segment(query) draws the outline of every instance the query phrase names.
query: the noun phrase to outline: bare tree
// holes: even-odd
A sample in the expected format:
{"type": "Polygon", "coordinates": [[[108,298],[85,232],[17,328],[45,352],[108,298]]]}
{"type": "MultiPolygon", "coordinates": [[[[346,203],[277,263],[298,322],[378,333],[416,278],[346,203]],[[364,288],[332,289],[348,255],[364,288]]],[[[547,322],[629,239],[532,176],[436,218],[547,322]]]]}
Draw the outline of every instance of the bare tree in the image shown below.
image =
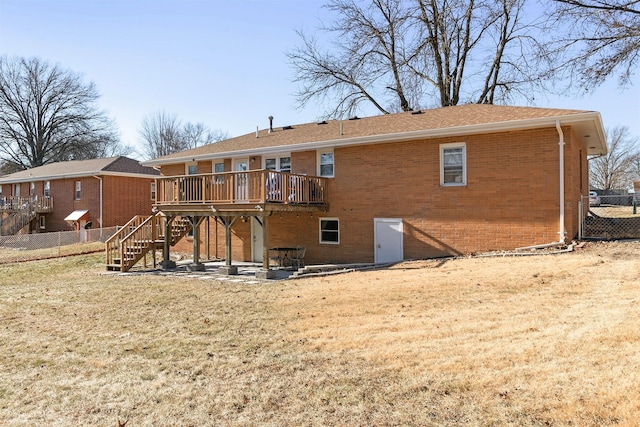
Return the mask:
{"type": "Polygon", "coordinates": [[[551,43],[553,55],[563,58],[557,70],[580,76],[579,83],[586,90],[601,84],[615,72],[622,85],[627,84],[634,73],[640,58],[640,2],[636,0],[554,0],[555,8],[551,8],[551,24],[553,28],[567,28],[551,43]]]}
{"type": "Polygon", "coordinates": [[[222,140],[228,138],[227,133],[219,130],[212,130],[201,123],[187,123],[182,125],[175,114],[169,114],[163,111],[148,116],[143,119],[142,126],[139,132],[144,144],[144,156],[150,159],[160,157],[222,140]]]}
{"type": "Polygon", "coordinates": [[[94,83],[84,84],[79,75],[37,58],[16,58],[0,57],[0,159],[7,170],[21,170],[59,161],[92,158],[98,157],[105,147],[118,145],[119,143],[114,124],[95,105],[99,97],[94,83]]]}
{"type": "Polygon", "coordinates": [[[182,131],[186,148],[194,148],[200,146],[209,144],[229,138],[227,133],[220,130],[211,130],[202,123],[195,123],[188,122],[183,126],[182,131]]]}
{"type": "Polygon", "coordinates": [[[182,137],[181,123],[178,121],[177,116],[162,111],[143,118],[142,127],[139,132],[145,144],[144,149],[144,153],[149,159],[160,157],[180,151],[187,148],[182,137]]]}
{"type": "Polygon", "coordinates": [[[639,178],[637,169],[640,161],[640,144],[638,138],[630,137],[629,130],[626,126],[619,126],[610,130],[606,129],[606,136],[608,147],[608,153],[603,156],[594,158],[590,160],[589,172],[590,180],[590,187],[601,190],[624,189],[628,188],[639,178]]]}
{"type": "Polygon", "coordinates": [[[334,36],[331,51],[321,49],[317,41],[299,31],[302,45],[287,54],[295,73],[295,80],[302,84],[297,96],[299,106],[303,107],[311,101],[330,102],[327,117],[341,117],[354,114],[362,103],[371,105],[384,114],[394,111],[407,111],[427,105],[449,106],[464,102],[492,103],[506,100],[515,95],[532,98],[532,88],[539,84],[544,71],[537,59],[545,56],[532,54],[543,48],[533,34],[537,25],[534,19],[525,22],[523,16],[525,0],[374,0],[366,6],[355,0],[330,0],[327,8],[337,16],[333,25],[321,27],[321,31],[334,36]]]}

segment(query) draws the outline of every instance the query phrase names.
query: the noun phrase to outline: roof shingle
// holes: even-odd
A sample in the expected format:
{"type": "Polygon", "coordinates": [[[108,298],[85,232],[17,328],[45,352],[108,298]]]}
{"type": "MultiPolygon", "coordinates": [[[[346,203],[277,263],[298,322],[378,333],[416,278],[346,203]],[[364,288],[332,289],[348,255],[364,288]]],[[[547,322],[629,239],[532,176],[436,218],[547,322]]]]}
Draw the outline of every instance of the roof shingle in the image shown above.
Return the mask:
{"type": "Polygon", "coordinates": [[[237,151],[258,150],[279,147],[293,150],[295,145],[316,142],[339,142],[354,138],[371,137],[408,132],[444,130],[501,123],[514,123],[535,119],[562,117],[595,112],[583,110],[504,106],[481,104],[469,104],[420,111],[419,113],[409,112],[346,120],[331,120],[319,123],[310,123],[274,128],[273,133],[266,129],[162,157],[142,163],[148,165],[167,163],[173,159],[178,160],[189,157],[200,157],[209,155],[214,158],[217,153],[228,153],[237,151]]]}

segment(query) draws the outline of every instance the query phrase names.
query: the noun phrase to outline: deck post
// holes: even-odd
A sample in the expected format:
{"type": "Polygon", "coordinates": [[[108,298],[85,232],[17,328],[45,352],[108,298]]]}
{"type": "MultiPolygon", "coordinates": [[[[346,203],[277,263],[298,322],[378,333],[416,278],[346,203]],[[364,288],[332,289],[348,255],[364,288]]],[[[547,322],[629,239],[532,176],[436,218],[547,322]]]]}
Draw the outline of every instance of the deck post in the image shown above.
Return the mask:
{"type": "Polygon", "coordinates": [[[221,221],[225,228],[225,265],[219,269],[222,274],[233,275],[238,275],[237,267],[231,265],[232,250],[231,245],[232,239],[231,228],[237,217],[220,217],[220,221],[221,221]]]}
{"type": "Polygon", "coordinates": [[[260,279],[273,279],[276,277],[276,273],[274,270],[270,270],[269,261],[268,226],[268,214],[262,217],[263,247],[263,262],[262,269],[256,273],[256,277],[260,279]]]}
{"type": "Polygon", "coordinates": [[[167,269],[171,269],[176,267],[175,262],[170,260],[171,229],[171,224],[175,218],[175,216],[166,216],[165,223],[164,237],[163,248],[163,260],[161,263],[161,267],[166,270],[167,269]]]}
{"type": "Polygon", "coordinates": [[[191,223],[193,232],[193,263],[187,266],[188,271],[204,271],[205,267],[200,261],[200,237],[199,228],[201,223],[205,217],[194,216],[189,219],[191,223]]]}
{"type": "Polygon", "coordinates": [[[269,253],[268,246],[269,248],[268,239],[268,217],[266,214],[263,218],[262,230],[263,234],[263,264],[262,268],[265,270],[269,270],[269,253]]]}

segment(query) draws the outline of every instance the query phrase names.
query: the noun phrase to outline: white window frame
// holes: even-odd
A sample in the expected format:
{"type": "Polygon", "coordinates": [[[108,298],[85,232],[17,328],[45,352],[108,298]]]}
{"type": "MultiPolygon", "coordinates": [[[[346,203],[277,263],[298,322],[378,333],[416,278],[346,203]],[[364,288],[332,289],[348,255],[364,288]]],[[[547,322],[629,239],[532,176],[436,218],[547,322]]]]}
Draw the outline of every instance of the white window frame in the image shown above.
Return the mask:
{"type": "Polygon", "coordinates": [[[322,244],[331,244],[336,245],[340,244],[340,222],[338,218],[332,217],[320,217],[318,222],[319,226],[319,243],[322,244]],[[337,233],[337,241],[325,241],[322,236],[323,230],[322,225],[323,221],[333,221],[337,222],[338,226],[337,233]]]}
{"type": "Polygon", "coordinates": [[[462,142],[458,143],[440,144],[440,182],[441,186],[467,186],[467,166],[466,143],[462,142]],[[460,182],[445,182],[445,170],[444,159],[446,150],[455,149],[459,149],[462,148],[462,174],[460,182]]]}
{"type": "Polygon", "coordinates": [[[81,200],[82,190],[82,181],[75,181],[74,187],[75,186],[74,200],[81,200]]]}
{"type": "Polygon", "coordinates": [[[150,190],[151,200],[154,201],[156,200],[156,182],[154,181],[150,183],[150,190]]]}
{"type": "Polygon", "coordinates": [[[333,149],[327,149],[323,150],[317,150],[317,175],[322,177],[333,178],[335,175],[335,154],[333,149]],[[331,162],[332,169],[332,174],[328,175],[322,175],[322,165],[328,165],[329,163],[322,163],[322,154],[332,154],[332,164],[331,162]]]}
{"type": "Polygon", "coordinates": [[[29,195],[31,196],[35,196],[36,187],[36,183],[34,182],[30,182],[29,188],[30,187],[29,191],[29,195]]]}
{"type": "Polygon", "coordinates": [[[185,175],[193,175],[198,174],[198,166],[197,162],[191,162],[185,164],[185,175]],[[195,173],[190,173],[190,169],[191,167],[195,167],[195,173]]]}
{"type": "Polygon", "coordinates": [[[43,230],[46,229],[46,223],[45,216],[40,216],[39,219],[39,228],[43,230]]]}
{"type": "Polygon", "coordinates": [[[263,165],[263,169],[267,169],[266,161],[271,159],[275,160],[276,166],[275,164],[275,169],[270,169],[268,170],[282,171],[281,159],[285,158],[289,158],[289,169],[283,170],[287,173],[291,173],[291,164],[292,166],[291,157],[291,153],[279,153],[272,155],[264,156],[262,161],[263,165]]]}
{"type": "Polygon", "coordinates": [[[46,197],[50,197],[51,185],[50,181],[44,181],[43,188],[43,195],[46,197]]]}

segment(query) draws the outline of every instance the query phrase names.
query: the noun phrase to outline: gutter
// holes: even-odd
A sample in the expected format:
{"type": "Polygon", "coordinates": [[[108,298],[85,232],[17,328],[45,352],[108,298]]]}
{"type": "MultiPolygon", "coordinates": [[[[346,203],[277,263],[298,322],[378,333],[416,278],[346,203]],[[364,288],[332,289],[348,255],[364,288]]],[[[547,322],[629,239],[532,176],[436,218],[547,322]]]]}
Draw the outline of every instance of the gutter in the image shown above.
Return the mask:
{"type": "Polygon", "coordinates": [[[37,181],[68,179],[83,178],[83,177],[94,176],[97,174],[104,176],[131,177],[140,178],[146,178],[153,179],[158,177],[161,175],[133,173],[128,173],[105,171],[89,171],[85,172],[82,172],[58,175],[47,175],[13,178],[12,180],[11,176],[5,176],[0,179],[0,184],[6,184],[21,183],[37,181]]]}
{"type": "MultiPolygon", "coordinates": [[[[586,122],[594,122],[598,128],[597,124],[601,122],[600,114],[596,112],[586,112],[577,114],[490,123],[411,131],[318,141],[314,141],[257,148],[250,148],[239,150],[229,150],[212,153],[178,156],[169,158],[144,161],[140,165],[151,167],[194,161],[272,154],[276,153],[315,150],[320,149],[405,141],[417,139],[468,135],[516,130],[532,129],[549,126],[553,126],[561,120],[566,124],[572,124],[586,122]]],[[[600,129],[598,129],[599,138],[602,138],[600,129]]]]}

